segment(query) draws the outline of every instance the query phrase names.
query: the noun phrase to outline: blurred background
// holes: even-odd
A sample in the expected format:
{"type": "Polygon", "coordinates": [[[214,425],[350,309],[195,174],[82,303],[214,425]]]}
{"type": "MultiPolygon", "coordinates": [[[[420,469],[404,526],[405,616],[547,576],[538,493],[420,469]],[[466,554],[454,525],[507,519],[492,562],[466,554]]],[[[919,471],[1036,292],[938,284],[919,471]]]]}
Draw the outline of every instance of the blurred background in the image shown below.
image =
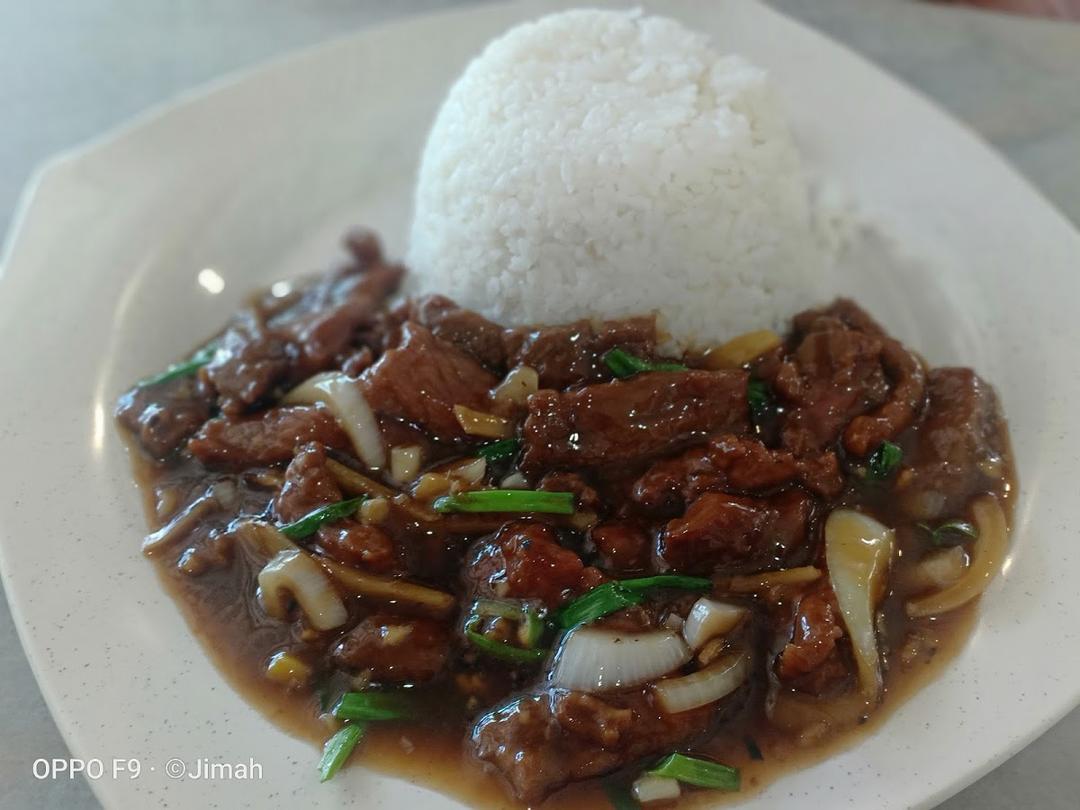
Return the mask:
{"type": "MultiPolygon", "coordinates": [[[[236,69],[246,68],[295,49],[398,17],[460,5],[454,0],[203,0],[0,0],[0,108],[5,114],[0,133],[0,234],[9,230],[20,194],[37,166],[53,155],[98,135],[147,108],[236,69]]],[[[924,92],[992,143],[1076,225],[1080,220],[1080,0],[769,0],[770,4],[837,39],[924,92]]],[[[0,602],[0,764],[0,806],[6,810],[63,807],[67,810],[90,810],[99,806],[83,780],[38,782],[30,773],[33,758],[67,757],[66,748],[47,711],[19,645],[6,603],[0,602]]],[[[1036,743],[942,806],[943,810],[1074,810],[1080,806],[1080,770],[1075,766],[1080,743],[1080,711],[1075,711],[1036,743]]]]}

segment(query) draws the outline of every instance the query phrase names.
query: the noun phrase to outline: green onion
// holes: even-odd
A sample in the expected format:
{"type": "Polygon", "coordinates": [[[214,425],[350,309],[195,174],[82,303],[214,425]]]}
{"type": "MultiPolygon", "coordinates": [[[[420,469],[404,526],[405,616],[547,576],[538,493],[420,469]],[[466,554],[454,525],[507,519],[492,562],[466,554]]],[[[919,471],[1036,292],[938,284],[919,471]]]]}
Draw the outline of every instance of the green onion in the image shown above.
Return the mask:
{"type": "Polygon", "coordinates": [[[623,588],[637,592],[655,588],[672,588],[692,590],[705,590],[711,588],[712,582],[709,578],[678,575],[658,575],[650,577],[622,580],[617,583],[623,588]]]}
{"type": "Polygon", "coordinates": [[[405,695],[383,692],[346,692],[333,709],[333,717],[344,720],[354,720],[377,721],[403,719],[412,715],[415,707],[405,695]]]}
{"type": "Polygon", "coordinates": [[[480,651],[494,658],[517,664],[527,664],[540,662],[547,656],[548,651],[544,649],[525,649],[503,642],[495,641],[472,629],[478,620],[478,616],[466,624],[465,635],[468,641],[480,651]]]}
{"type": "Polygon", "coordinates": [[[555,623],[562,629],[568,630],[578,625],[589,623],[624,608],[639,604],[645,600],[644,594],[625,589],[617,582],[609,582],[596,587],[565,605],[557,611],[554,617],[555,623]]]}
{"type": "Polygon", "coordinates": [[[603,785],[604,792],[614,810],[640,810],[640,806],[629,790],[625,785],[612,781],[606,781],[603,785]]]}
{"type": "Polygon", "coordinates": [[[514,438],[508,438],[499,440],[483,445],[477,449],[477,455],[491,462],[498,462],[512,459],[519,451],[521,444],[521,440],[514,438]]]}
{"type": "Polygon", "coordinates": [[[761,380],[749,380],[747,387],[747,397],[752,425],[759,434],[772,413],[774,406],[773,398],[767,384],[761,380]]]}
{"type": "Polygon", "coordinates": [[[675,753],[668,756],[653,769],[645,772],[649,775],[677,779],[679,782],[699,787],[732,791],[739,791],[741,782],[739,769],[732,767],[675,753]]]}
{"type": "Polygon", "coordinates": [[[684,371],[688,370],[686,366],[675,362],[652,362],[641,359],[619,348],[613,348],[604,354],[602,358],[604,362],[615,376],[621,379],[627,378],[639,373],[653,371],[684,371]]]}
{"type": "Polygon", "coordinates": [[[657,588],[678,588],[690,590],[705,590],[711,587],[711,580],[707,578],[673,575],[659,575],[650,577],[625,580],[605,583],[594,588],[565,605],[555,614],[554,621],[561,629],[570,629],[580,624],[586,624],[627,607],[639,604],[645,600],[645,591],[657,588]]]}
{"type": "Polygon", "coordinates": [[[350,723],[339,730],[325,743],[322,757],[319,764],[320,781],[325,782],[335,775],[351,754],[366,729],[366,725],[362,723],[350,723]]]}
{"type": "Polygon", "coordinates": [[[317,531],[322,525],[336,521],[354,514],[367,497],[361,496],[336,503],[326,505],[318,508],[296,521],[279,527],[280,532],[293,541],[305,538],[317,531]]]}
{"type": "Polygon", "coordinates": [[[901,463],[903,452],[899,446],[886,440],[871,455],[868,462],[868,477],[874,480],[881,481],[886,479],[894,473],[901,463]]]}
{"type": "Polygon", "coordinates": [[[216,345],[211,344],[200,349],[187,360],[179,363],[172,364],[165,370],[155,375],[138,382],[136,387],[145,387],[155,385],[194,374],[199,369],[210,363],[216,352],[216,345]]]}
{"type": "Polygon", "coordinates": [[[755,739],[751,736],[748,735],[744,737],[744,743],[751,759],[757,761],[764,761],[764,756],[755,739]]]}
{"type": "Polygon", "coordinates": [[[527,490],[479,490],[436,498],[432,506],[439,513],[454,512],[496,512],[574,514],[574,494],[569,492],[554,492],[527,490]]]}
{"type": "Polygon", "coordinates": [[[519,626],[518,635],[523,647],[530,649],[535,648],[540,641],[546,628],[543,618],[539,612],[521,603],[488,599],[480,599],[475,603],[467,624],[471,626],[478,618],[487,617],[497,617],[517,622],[519,626]]]}
{"type": "Polygon", "coordinates": [[[936,528],[924,523],[917,524],[918,528],[926,532],[935,546],[944,547],[959,545],[978,538],[978,529],[972,524],[966,521],[958,520],[952,520],[941,524],[936,528]]]}

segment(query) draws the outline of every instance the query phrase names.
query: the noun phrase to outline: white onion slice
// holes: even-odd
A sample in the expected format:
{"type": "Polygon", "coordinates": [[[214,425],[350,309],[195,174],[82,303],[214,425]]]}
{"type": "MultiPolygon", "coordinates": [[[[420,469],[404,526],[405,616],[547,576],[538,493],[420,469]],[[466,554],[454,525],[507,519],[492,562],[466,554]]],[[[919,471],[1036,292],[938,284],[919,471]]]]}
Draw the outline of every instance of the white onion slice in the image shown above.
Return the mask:
{"type": "Polygon", "coordinates": [[[329,409],[349,437],[359,457],[369,469],[378,469],[385,465],[386,454],[378,422],[363,393],[360,382],[339,372],[326,372],[312,377],[287,393],[281,401],[286,404],[321,404],[329,409]]]}
{"type": "Polygon", "coordinates": [[[665,777],[643,775],[633,782],[632,791],[634,798],[641,804],[645,805],[664,802],[671,802],[679,799],[681,792],[680,786],[677,780],[665,777]]]}
{"type": "Polygon", "coordinates": [[[853,510],[839,508],[831,513],[825,523],[826,560],[830,579],[849,636],[856,661],[861,692],[866,699],[875,700],[880,696],[883,685],[874,616],[891,560],[894,544],[894,532],[873,518],[853,510]]]}
{"type": "Polygon", "coordinates": [[[279,619],[286,619],[288,615],[288,602],[286,594],[290,594],[300,606],[312,627],[318,630],[328,630],[344,624],[349,617],[342,600],[319,565],[299,549],[282,551],[275,555],[258,574],[259,598],[268,614],[279,619]]]}
{"type": "Polygon", "coordinates": [[[693,651],[699,651],[710,639],[727,634],[746,617],[748,611],[745,607],[712,599],[707,597],[702,597],[693,606],[688,614],[682,629],[683,636],[693,651]]]}
{"type": "Polygon", "coordinates": [[[750,656],[744,652],[725,656],[708,667],[686,676],[661,680],[653,685],[653,689],[661,706],[666,713],[674,714],[686,711],[715,702],[732,693],[747,680],[750,670],[750,656]]]}
{"type": "Polygon", "coordinates": [[[551,684],[556,687],[589,692],[594,692],[639,685],[656,679],[677,669],[691,659],[691,652],[679,635],[668,631],[658,631],[635,634],[585,627],[580,627],[567,634],[562,644],[551,678],[551,684]]]}

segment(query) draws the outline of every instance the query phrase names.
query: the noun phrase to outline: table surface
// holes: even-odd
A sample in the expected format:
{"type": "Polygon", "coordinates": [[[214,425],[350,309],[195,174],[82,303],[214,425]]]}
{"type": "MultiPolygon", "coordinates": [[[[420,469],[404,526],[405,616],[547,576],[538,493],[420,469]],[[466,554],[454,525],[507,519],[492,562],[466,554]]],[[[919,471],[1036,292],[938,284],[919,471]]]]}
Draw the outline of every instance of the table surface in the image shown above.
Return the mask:
{"type": "MultiPolygon", "coordinates": [[[[37,0],[27,3],[6,3],[0,10],[0,109],[5,110],[5,126],[0,127],[0,234],[8,228],[18,196],[34,167],[52,154],[94,136],[147,107],[226,72],[259,63],[286,51],[398,16],[457,5],[453,0],[292,0],[288,3],[253,0],[118,3],[113,0],[37,0]]],[[[773,5],[835,37],[928,94],[995,145],[1074,222],[1080,225],[1080,25],[1032,20],[896,0],[773,0],[773,5]]],[[[19,645],[6,603],[0,605],[0,685],[0,805],[12,809],[62,806],[70,810],[100,807],[84,780],[37,781],[31,773],[33,759],[67,756],[66,748],[44,704],[19,645]]],[[[1078,709],[1024,751],[940,807],[944,810],[1013,810],[1016,806],[1056,810],[1076,809],[1080,783],[1075,753],[1080,747],[1080,713],[1078,709]]]]}

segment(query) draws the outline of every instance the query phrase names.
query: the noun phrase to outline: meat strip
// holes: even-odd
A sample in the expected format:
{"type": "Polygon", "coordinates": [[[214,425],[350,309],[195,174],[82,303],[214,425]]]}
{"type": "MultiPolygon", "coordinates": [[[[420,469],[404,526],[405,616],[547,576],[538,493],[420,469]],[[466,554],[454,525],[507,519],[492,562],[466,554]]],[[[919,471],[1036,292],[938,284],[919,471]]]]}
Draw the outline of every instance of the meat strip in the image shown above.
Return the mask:
{"type": "Polygon", "coordinates": [[[448,440],[461,439],[466,437],[454,414],[454,406],[459,404],[482,412],[489,406],[489,390],[497,383],[497,379],[471,356],[452,344],[437,338],[426,328],[414,323],[406,323],[402,330],[402,340],[399,346],[386,352],[375,365],[366,370],[361,377],[368,401],[374,410],[381,415],[402,420],[419,426],[440,439],[448,440]]]}
{"type": "Polygon", "coordinates": [[[925,401],[926,393],[926,374],[921,361],[896,340],[886,339],[883,344],[881,358],[884,369],[893,384],[888,400],[871,414],[856,416],[844,431],[844,446],[848,453],[854,456],[866,456],[886,441],[894,439],[904,430],[913,424],[925,401]]]}
{"type": "Polygon", "coordinates": [[[823,694],[836,684],[848,678],[850,673],[836,644],[844,635],[839,608],[832,590],[827,584],[822,584],[800,598],[796,606],[790,639],[777,657],[775,671],[781,681],[801,691],[817,695],[823,694]]]}
{"type": "Polygon", "coordinates": [[[198,375],[177,378],[153,385],[135,387],[123,395],[118,402],[116,416],[121,425],[130,431],[141,447],[153,457],[163,459],[177,450],[210,416],[214,399],[212,391],[198,375]]]}
{"type": "Polygon", "coordinates": [[[586,566],[575,552],[560,545],[554,530],[545,524],[525,521],[507,523],[495,536],[482,541],[474,548],[466,574],[468,589],[478,595],[540,600],[550,608],[557,607],[572,597],[600,584],[605,578],[597,569],[586,566]]]}
{"type": "Polygon", "coordinates": [[[524,442],[523,468],[530,470],[608,465],[612,466],[638,462],[676,449],[711,432],[746,430],[748,417],[746,394],[747,374],[742,371],[645,372],[628,380],[590,386],[566,392],[542,390],[530,397],[523,436],[524,442]]]}
{"type": "Polygon", "coordinates": [[[898,486],[902,507],[913,519],[927,521],[961,514],[972,497],[997,485],[1006,467],[1005,460],[1008,450],[1006,427],[994,390],[968,368],[941,368],[929,373],[929,404],[927,414],[918,432],[915,446],[905,459],[911,474],[902,476],[898,486]]]}
{"type": "Polygon", "coordinates": [[[648,510],[659,512],[677,512],[704,492],[712,490],[727,490],[756,494],[769,492],[797,480],[825,498],[834,498],[843,490],[844,480],[835,453],[828,451],[797,459],[791,452],[770,449],[755,438],[726,434],[710,438],[706,444],[689,450],[677,457],[657,462],[634,483],[633,499],[648,510]]]}
{"type": "Polygon", "coordinates": [[[348,438],[332,415],[320,407],[294,406],[271,408],[260,415],[248,417],[222,416],[207,421],[188,443],[188,451],[206,465],[237,470],[276,464],[290,460],[300,446],[313,442],[339,449],[346,449],[351,446],[348,438]]]}
{"type": "Polygon", "coordinates": [[[506,350],[503,327],[488,320],[475,312],[460,307],[450,299],[440,295],[429,295],[412,302],[409,318],[429,329],[436,337],[451,343],[465,351],[494,373],[502,373],[506,365],[506,350]]]}
{"type": "Polygon", "coordinates": [[[376,614],[365,619],[342,638],[333,649],[331,657],[337,666],[354,671],[368,671],[374,681],[393,683],[419,683],[433,680],[442,672],[449,657],[452,637],[449,627],[430,618],[397,616],[390,614],[376,614]]]}
{"type": "Polygon", "coordinates": [[[781,560],[787,552],[805,542],[813,506],[812,498],[799,490],[792,489],[767,498],[752,498],[707,491],[691,505],[685,515],[668,523],[661,538],[660,552],[665,562],[679,572],[709,574],[719,567],[739,567],[781,560]]]}
{"type": "MultiPolygon", "coordinates": [[[[673,715],[662,713],[649,689],[629,691],[601,697],[552,689],[519,699],[482,717],[473,729],[471,740],[475,756],[498,772],[518,799],[531,805],[537,803],[566,783],[603,775],[647,757],[660,755],[687,745],[707,732],[718,710],[714,704],[673,715]]],[[[740,701],[741,691],[727,700],[740,701]]]]}

